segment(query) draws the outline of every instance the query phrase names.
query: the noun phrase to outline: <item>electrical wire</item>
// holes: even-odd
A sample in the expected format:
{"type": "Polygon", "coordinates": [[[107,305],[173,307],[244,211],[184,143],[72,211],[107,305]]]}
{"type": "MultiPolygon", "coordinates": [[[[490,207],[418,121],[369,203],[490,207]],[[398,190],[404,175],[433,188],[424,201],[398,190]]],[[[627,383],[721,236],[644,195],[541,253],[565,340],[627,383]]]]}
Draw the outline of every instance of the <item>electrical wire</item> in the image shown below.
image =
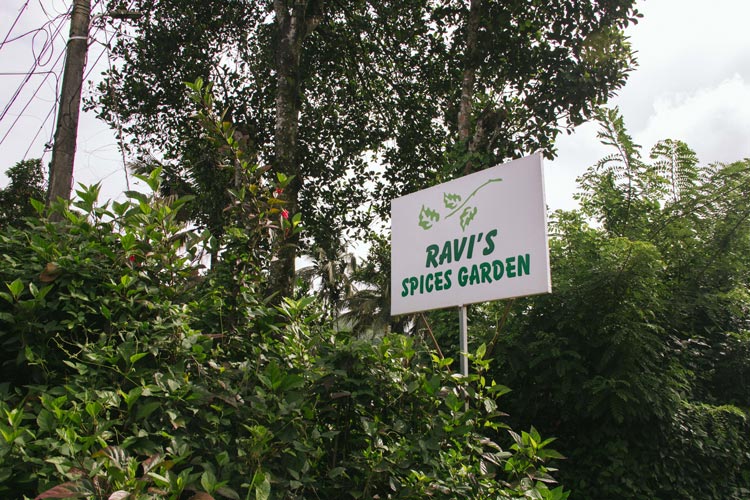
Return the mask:
{"type": "MultiPolygon", "coordinates": [[[[118,147],[120,151],[124,175],[125,177],[126,187],[128,191],[131,189],[130,184],[125,151],[122,122],[120,121],[119,108],[115,100],[115,124],[117,135],[118,147]]],[[[107,62],[110,73],[113,71],[111,52],[108,45],[107,48],[107,62]]]]}
{"type": "MultiPolygon", "coordinates": [[[[29,73],[25,72],[0,72],[0,76],[25,76],[29,73]]],[[[34,76],[47,74],[54,73],[53,71],[36,71],[32,73],[34,76]]]]}
{"type": "MultiPolygon", "coordinates": [[[[51,74],[55,74],[55,75],[59,81],[60,76],[53,72],[47,73],[21,110],[17,115],[5,134],[0,141],[0,145],[2,145],[9,135],[23,114],[35,99],[51,74]]],[[[20,92],[17,91],[13,98],[2,114],[0,114],[0,121],[1,123],[8,111],[20,92]]],[[[61,52],[52,67],[57,66],[65,52],[61,52]]],[[[33,74],[31,71],[26,77],[25,82],[27,82],[33,74]]],[[[19,90],[23,88],[22,85],[19,90]]]]}
{"type": "MultiPolygon", "coordinates": [[[[88,78],[91,73],[96,67],[102,57],[106,52],[108,68],[112,70],[111,48],[111,44],[118,32],[119,31],[107,31],[104,24],[100,25],[92,35],[92,43],[97,42],[104,46],[102,51],[90,68],[86,78],[88,78]],[[96,39],[96,34],[101,32],[104,33],[104,42],[98,42],[96,39]]],[[[117,134],[117,141],[120,152],[125,181],[127,190],[130,190],[130,182],[127,167],[127,161],[125,156],[125,152],[122,125],[116,112],[115,115],[115,127],[117,134]]],[[[103,11],[101,15],[102,17],[107,13],[103,11]]],[[[132,7],[132,0],[130,4],[132,7]]]]}
{"type": "MultiPolygon", "coordinates": [[[[30,69],[26,72],[26,76],[21,83],[16,89],[11,98],[0,114],[0,124],[4,119],[19,97],[21,93],[32,77],[39,66],[44,66],[40,62],[32,43],[32,48],[35,57],[30,69]]],[[[54,43],[51,42],[62,29],[64,25],[65,16],[58,16],[55,19],[60,21],[55,29],[53,34],[48,37],[39,53],[39,57],[43,56],[51,47],[50,60],[54,52],[54,43]]],[[[31,101],[35,98],[41,86],[39,86],[32,96],[31,101]]],[[[62,53],[53,64],[53,69],[57,64],[61,57],[62,53]]],[[[47,29],[43,27],[38,30],[37,32],[47,29]]],[[[25,105],[24,110],[28,107],[29,102],[25,105]]],[[[46,76],[43,81],[46,81],[46,76]]]]}
{"type": "MultiPolygon", "coordinates": [[[[33,35],[41,31],[46,31],[51,24],[60,19],[66,19],[68,14],[61,14],[52,19],[48,19],[42,26],[30,30],[20,34],[12,38],[7,38],[3,45],[18,41],[30,35],[33,35]]],[[[0,48],[2,48],[1,44],[0,48]]]]}
{"type": "Polygon", "coordinates": [[[8,32],[0,44],[0,50],[7,43],[10,36],[13,30],[20,19],[22,15],[28,6],[30,0],[26,0],[25,4],[21,8],[16,18],[12,24],[8,32]]]}
{"type": "MultiPolygon", "coordinates": [[[[57,100],[53,105],[47,115],[42,122],[42,124],[37,131],[34,136],[29,143],[29,146],[25,152],[22,160],[26,160],[38,137],[41,132],[44,128],[50,118],[55,112],[57,108],[57,100]]],[[[52,138],[51,137],[47,144],[51,144],[52,138]]],[[[49,150],[45,147],[45,153],[49,150]]]]}
{"type": "MultiPolygon", "coordinates": [[[[7,131],[0,140],[1,145],[7,139],[31,103],[37,101],[39,93],[52,74],[55,79],[55,100],[30,142],[24,156],[25,160],[38,138],[56,112],[59,105],[59,90],[62,68],[58,65],[67,51],[63,50],[55,57],[55,44],[59,37],[68,45],[61,31],[72,14],[75,4],[74,0],[64,12],[59,12],[55,3],[39,1],[39,5],[48,19],[42,26],[19,35],[12,37],[12,32],[31,0],[27,0],[5,37],[0,48],[12,42],[31,35],[34,60],[28,72],[0,72],[0,76],[24,76],[23,80],[13,94],[10,100],[0,113],[0,122],[4,121],[10,111],[16,104],[33,75],[44,75],[42,81],[17,115],[7,131]],[[54,57],[50,71],[40,71],[41,67],[48,66],[54,57]],[[38,40],[41,35],[45,35],[43,41],[38,40]],[[49,12],[44,3],[52,10],[49,12]]],[[[93,22],[96,17],[103,17],[107,14],[104,0],[94,0],[91,6],[91,12],[98,8],[102,11],[98,16],[92,16],[92,31],[89,35],[90,39],[89,47],[99,42],[104,47],[91,65],[86,64],[88,68],[83,80],[89,79],[106,52],[109,68],[112,69],[111,52],[111,43],[122,31],[117,29],[111,31],[106,29],[106,22],[96,26],[93,22]],[[104,41],[99,40],[103,32],[104,41]]],[[[129,187],[122,128],[118,118],[117,131],[117,139],[122,158],[126,183],[129,187]]],[[[45,155],[49,150],[49,145],[54,141],[54,127],[52,127],[49,140],[45,145],[45,155]]],[[[128,9],[132,8],[135,0],[130,0],[128,9]]]]}
{"type": "Polygon", "coordinates": [[[40,66],[45,66],[51,59],[54,54],[54,42],[51,40],[52,36],[44,28],[34,33],[32,37],[31,49],[34,60],[40,66]],[[44,33],[47,37],[42,46],[41,52],[37,55],[35,48],[37,42],[37,38],[41,33],[44,33]],[[48,52],[49,54],[48,59],[43,59],[48,52]]]}
{"type": "MultiPolygon", "coordinates": [[[[12,98],[0,114],[0,123],[4,119],[33,75],[38,74],[46,75],[18,114],[13,122],[0,140],[0,146],[4,143],[24,113],[36,98],[51,74],[55,75],[56,81],[55,103],[35,135],[30,145],[32,145],[50,117],[56,109],[59,99],[58,95],[60,76],[54,69],[46,72],[37,72],[36,68],[40,66],[47,66],[54,54],[54,41],[61,32],[65,23],[72,13],[73,3],[64,14],[60,14],[49,20],[41,27],[26,33],[22,37],[33,33],[32,44],[32,52],[34,56],[34,62],[30,70],[26,73],[23,81],[15,91],[12,98]],[[35,38],[43,31],[47,36],[38,55],[35,49],[35,38]],[[56,21],[60,21],[52,34],[46,28],[56,21]],[[45,62],[41,59],[49,52],[49,57],[45,62]]],[[[56,68],[63,55],[66,55],[66,51],[61,51],[51,67],[56,68]]],[[[40,2],[43,11],[49,18],[49,14],[40,2]]],[[[96,0],[95,6],[100,4],[102,0],[96,0]]]]}

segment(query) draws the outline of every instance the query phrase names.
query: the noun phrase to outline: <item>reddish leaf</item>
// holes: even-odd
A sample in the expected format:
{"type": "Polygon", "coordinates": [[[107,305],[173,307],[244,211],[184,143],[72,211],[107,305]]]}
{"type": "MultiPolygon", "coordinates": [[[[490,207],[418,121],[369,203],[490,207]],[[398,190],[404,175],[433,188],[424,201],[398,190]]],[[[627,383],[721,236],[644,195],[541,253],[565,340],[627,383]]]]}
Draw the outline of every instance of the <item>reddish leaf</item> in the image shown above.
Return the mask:
{"type": "Polygon", "coordinates": [[[71,482],[66,482],[50,489],[42,493],[35,498],[35,500],[70,498],[78,498],[83,496],[76,484],[71,482]]]}
{"type": "Polygon", "coordinates": [[[45,283],[49,283],[55,280],[62,273],[62,269],[54,262],[50,262],[45,266],[44,270],[40,273],[39,277],[40,281],[45,283]]]}
{"type": "Polygon", "coordinates": [[[144,475],[151,471],[155,467],[163,461],[163,457],[157,453],[142,462],[143,471],[144,475]]]}
{"type": "Polygon", "coordinates": [[[215,500],[215,498],[211,495],[205,492],[199,492],[194,495],[188,500],[215,500]]]}

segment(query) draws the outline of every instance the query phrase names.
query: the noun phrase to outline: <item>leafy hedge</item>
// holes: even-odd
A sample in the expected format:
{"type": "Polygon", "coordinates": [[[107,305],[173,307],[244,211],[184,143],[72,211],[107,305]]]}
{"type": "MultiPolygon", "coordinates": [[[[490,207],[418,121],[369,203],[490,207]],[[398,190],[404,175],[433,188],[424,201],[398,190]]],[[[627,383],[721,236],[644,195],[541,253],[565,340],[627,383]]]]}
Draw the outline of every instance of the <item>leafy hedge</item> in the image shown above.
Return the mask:
{"type": "Polygon", "coordinates": [[[614,109],[600,114],[602,143],[615,149],[579,178],[581,210],[555,213],[551,220],[550,256],[554,293],[520,299],[503,311],[492,303],[475,308],[473,332],[485,330],[484,339],[497,339],[494,374],[515,390],[504,402],[512,424],[530,420],[560,439],[555,445],[570,459],[561,464],[558,477],[575,492],[571,498],[594,499],[624,498],[649,500],[750,499],[750,333],[748,326],[750,275],[750,160],[699,167],[697,157],[684,143],[668,139],[657,144],[645,160],[614,109]]]}
{"type": "MultiPolygon", "coordinates": [[[[178,209],[186,200],[157,199],[133,192],[125,203],[97,206],[97,187],[80,190],[74,206],[58,205],[59,223],[42,217],[28,219],[25,228],[8,228],[1,233],[0,354],[0,494],[6,497],[134,499],[145,498],[257,498],[567,498],[568,493],[554,485],[545,461],[560,457],[534,429],[518,434],[506,428],[496,399],[508,390],[476,374],[464,379],[451,373],[450,363],[414,347],[412,338],[394,334],[374,343],[353,340],[327,326],[314,298],[287,299],[272,307],[259,293],[265,279],[261,264],[271,256],[274,245],[258,246],[255,234],[235,228],[226,232],[221,263],[208,272],[200,267],[203,249],[211,243],[207,235],[195,234],[179,222],[178,209]]],[[[294,223],[282,219],[272,203],[263,202],[251,232],[288,232],[294,223]]],[[[255,199],[277,187],[258,184],[255,199]]],[[[482,349],[474,357],[475,367],[486,367],[482,349]]],[[[158,188],[157,172],[143,180],[158,188]]]]}

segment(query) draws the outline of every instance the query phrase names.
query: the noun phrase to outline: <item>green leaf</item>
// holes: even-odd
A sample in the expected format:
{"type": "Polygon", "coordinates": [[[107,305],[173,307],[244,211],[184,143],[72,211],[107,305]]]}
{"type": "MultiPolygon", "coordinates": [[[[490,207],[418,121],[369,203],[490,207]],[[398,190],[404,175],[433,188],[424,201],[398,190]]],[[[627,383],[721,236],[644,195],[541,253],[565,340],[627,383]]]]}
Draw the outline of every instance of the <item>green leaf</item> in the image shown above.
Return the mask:
{"type": "Polygon", "coordinates": [[[145,194],[138,191],[125,191],[124,193],[126,197],[132,200],[135,200],[139,202],[146,203],[149,201],[148,195],[145,194]]]}
{"type": "Polygon", "coordinates": [[[16,408],[12,410],[5,410],[6,415],[9,423],[11,427],[16,428],[19,426],[23,418],[23,410],[20,408],[16,408]]]}
{"type": "Polygon", "coordinates": [[[475,352],[475,357],[477,360],[481,360],[485,357],[487,347],[486,344],[482,343],[477,349],[476,354],[475,352]]]}
{"type": "Polygon", "coordinates": [[[134,403],[136,402],[143,392],[143,387],[135,387],[126,394],[120,390],[120,395],[122,396],[129,410],[130,410],[134,403]]]}
{"type": "Polygon", "coordinates": [[[13,299],[17,301],[24,288],[23,282],[19,279],[15,279],[11,284],[6,283],[7,288],[9,289],[13,299]]]}
{"type": "Polygon", "coordinates": [[[46,432],[52,432],[56,427],[57,421],[53,414],[49,411],[45,409],[41,409],[37,417],[36,421],[38,426],[41,431],[46,432]]]}
{"type": "Polygon", "coordinates": [[[330,479],[334,479],[339,476],[345,473],[346,469],[343,467],[335,467],[329,471],[328,476],[330,479]]]}
{"type": "Polygon", "coordinates": [[[463,230],[465,230],[474,219],[478,211],[477,207],[466,207],[462,212],[460,218],[460,223],[463,230]]]}
{"type": "Polygon", "coordinates": [[[130,364],[134,364],[139,360],[148,355],[148,353],[138,353],[131,355],[129,358],[130,364]]]}
{"type": "Polygon", "coordinates": [[[233,500],[240,500],[239,494],[234,490],[230,488],[225,486],[221,486],[216,489],[216,493],[226,498],[233,500]]]}
{"type": "Polygon", "coordinates": [[[515,432],[511,430],[507,430],[515,442],[517,446],[523,446],[523,441],[522,437],[515,432]]]}
{"type": "Polygon", "coordinates": [[[96,418],[99,413],[103,410],[102,404],[96,401],[86,403],[85,407],[85,411],[94,419],[96,418]]]}
{"type": "Polygon", "coordinates": [[[30,197],[29,201],[39,217],[43,216],[45,208],[45,207],[44,203],[40,201],[30,197]]]}
{"type": "Polygon", "coordinates": [[[457,208],[462,200],[462,198],[460,195],[448,193],[444,193],[443,199],[445,207],[450,210],[457,208]]]}
{"type": "Polygon", "coordinates": [[[497,384],[490,386],[487,390],[490,394],[494,394],[496,398],[508,393],[512,391],[511,390],[510,388],[506,386],[498,384],[497,384]]]}
{"type": "Polygon", "coordinates": [[[268,500],[271,492],[270,475],[266,473],[261,472],[257,472],[254,477],[253,481],[253,485],[255,485],[256,496],[256,500],[268,500]]]}
{"type": "Polygon", "coordinates": [[[565,459],[565,456],[555,450],[551,449],[543,449],[538,451],[538,457],[545,459],[551,458],[549,459],[565,459]]]}
{"type": "Polygon", "coordinates": [[[147,472],[147,476],[153,479],[158,486],[169,487],[171,483],[169,478],[159,474],[155,472],[150,471],[147,472]]]}
{"type": "Polygon", "coordinates": [[[427,207],[423,205],[420,211],[419,216],[419,226],[426,230],[432,229],[434,223],[439,222],[440,218],[440,214],[434,210],[427,207]]]}
{"type": "Polygon", "coordinates": [[[209,470],[205,470],[202,474],[200,479],[201,485],[207,492],[211,492],[215,490],[216,484],[216,477],[214,473],[209,470]]]}
{"type": "Polygon", "coordinates": [[[140,420],[148,418],[154,411],[160,407],[162,403],[158,401],[151,401],[153,402],[148,402],[138,407],[136,414],[136,419],[140,420]]]}

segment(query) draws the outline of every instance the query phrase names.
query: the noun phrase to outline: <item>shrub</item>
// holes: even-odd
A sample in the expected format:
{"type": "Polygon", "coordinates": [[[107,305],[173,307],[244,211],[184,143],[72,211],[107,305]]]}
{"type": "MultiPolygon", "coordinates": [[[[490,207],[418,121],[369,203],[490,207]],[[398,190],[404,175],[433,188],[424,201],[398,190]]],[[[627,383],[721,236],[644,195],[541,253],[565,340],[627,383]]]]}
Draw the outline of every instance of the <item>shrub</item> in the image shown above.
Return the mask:
{"type": "MultiPolygon", "coordinates": [[[[7,496],[46,498],[329,498],[340,496],[359,498],[567,498],[562,488],[547,487],[552,481],[546,461],[559,457],[535,431],[508,434],[511,444],[505,448],[488,436],[506,431],[496,399],[507,389],[486,380],[480,372],[466,379],[451,374],[450,362],[416,349],[410,337],[392,335],[377,343],[358,341],[333,331],[313,298],[285,299],[273,307],[261,296],[264,256],[250,243],[255,236],[229,228],[220,265],[210,270],[201,269],[201,253],[210,236],[192,233],[179,219],[178,210],[185,202],[129,193],[129,201],[97,206],[97,187],[81,189],[73,206],[59,205],[62,222],[30,217],[25,228],[6,228],[0,235],[0,250],[5,260],[0,275],[5,290],[0,295],[0,340],[4,344],[0,393],[0,492],[7,496]]],[[[265,230],[286,231],[289,227],[264,220],[277,215],[269,210],[255,220],[265,230]]],[[[473,362],[481,370],[487,364],[480,349],[473,362]]],[[[158,187],[157,172],[144,180],[158,187]]]]}

